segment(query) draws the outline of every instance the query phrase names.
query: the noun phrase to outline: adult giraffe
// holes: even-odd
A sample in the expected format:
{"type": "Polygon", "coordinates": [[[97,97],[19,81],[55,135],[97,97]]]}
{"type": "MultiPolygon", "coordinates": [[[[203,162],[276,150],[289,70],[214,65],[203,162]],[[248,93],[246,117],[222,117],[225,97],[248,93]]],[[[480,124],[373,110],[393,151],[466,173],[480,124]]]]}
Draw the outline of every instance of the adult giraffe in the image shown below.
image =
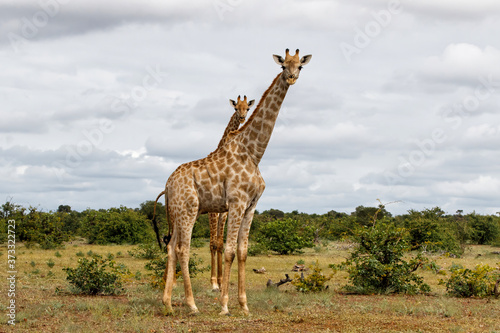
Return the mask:
{"type": "Polygon", "coordinates": [[[231,133],[224,144],[205,158],[181,165],[171,175],[167,181],[165,189],[166,207],[173,227],[170,241],[167,246],[168,253],[167,276],[163,299],[168,314],[173,312],[171,300],[176,261],[179,260],[183,277],[186,302],[193,313],[199,312],[194,301],[188,267],[191,236],[194,223],[200,214],[211,212],[228,213],[228,227],[225,254],[225,262],[221,293],[222,314],[228,314],[228,293],[231,264],[237,254],[238,259],[238,301],[245,314],[249,313],[245,289],[245,264],[247,256],[248,236],[256,205],[265,188],[265,184],[258,167],[268,144],[282,103],[289,87],[297,81],[300,71],[311,59],[311,54],[300,58],[298,49],[292,57],[287,48],[285,58],[273,54],[274,61],[282,67],[282,72],[278,74],[262,97],[256,109],[248,120],[239,130],[231,133]]]}

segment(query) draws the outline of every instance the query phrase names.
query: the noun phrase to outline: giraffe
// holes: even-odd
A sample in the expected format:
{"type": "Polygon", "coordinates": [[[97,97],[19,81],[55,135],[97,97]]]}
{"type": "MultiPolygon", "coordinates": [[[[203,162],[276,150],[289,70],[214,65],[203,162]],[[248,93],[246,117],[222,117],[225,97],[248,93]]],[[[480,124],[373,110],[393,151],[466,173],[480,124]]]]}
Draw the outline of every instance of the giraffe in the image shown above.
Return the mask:
{"type": "MultiPolygon", "coordinates": [[[[210,239],[211,263],[211,279],[212,291],[219,291],[222,280],[222,261],[223,239],[224,228],[227,217],[227,212],[223,213],[209,213],[210,239]]],[[[255,100],[247,101],[246,95],[242,101],[238,95],[237,102],[230,99],[230,105],[234,107],[235,112],[231,118],[217,147],[218,149],[225,143],[230,132],[237,130],[241,124],[246,120],[247,113],[255,102],[255,100]]]]}
{"type": "Polygon", "coordinates": [[[238,301],[244,313],[249,315],[245,286],[245,266],[247,255],[249,230],[257,203],[265,188],[265,184],[258,167],[268,145],[281,106],[289,87],[298,80],[300,69],[312,59],[310,54],[299,59],[299,50],[292,56],[287,48],[285,58],[278,55],[273,55],[275,62],[282,67],[282,72],[277,75],[270,86],[264,93],[256,109],[245,124],[238,130],[229,134],[226,142],[205,158],[183,164],[176,169],[167,180],[165,188],[165,204],[173,227],[170,241],[167,246],[168,257],[167,268],[167,276],[163,298],[167,313],[173,313],[171,301],[175,270],[175,262],[179,260],[184,282],[185,300],[192,313],[198,312],[193,296],[188,266],[191,236],[195,221],[200,214],[211,212],[218,213],[228,212],[227,233],[226,245],[224,255],[225,260],[220,300],[222,309],[221,315],[228,314],[228,296],[230,270],[235,257],[238,261],[238,301]]]}

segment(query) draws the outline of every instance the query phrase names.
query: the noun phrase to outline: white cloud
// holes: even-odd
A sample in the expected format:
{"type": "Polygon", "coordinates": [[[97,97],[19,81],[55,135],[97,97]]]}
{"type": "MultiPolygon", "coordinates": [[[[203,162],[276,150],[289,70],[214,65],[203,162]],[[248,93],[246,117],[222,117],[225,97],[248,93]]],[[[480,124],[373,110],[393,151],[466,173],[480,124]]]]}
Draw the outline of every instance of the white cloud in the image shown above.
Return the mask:
{"type": "Polygon", "coordinates": [[[435,187],[437,193],[454,197],[466,198],[470,197],[478,199],[480,198],[490,200],[494,199],[500,192],[500,179],[490,176],[483,176],[481,175],[476,178],[466,181],[460,181],[460,180],[438,183],[435,187]]]}
{"type": "Polygon", "coordinates": [[[397,212],[440,205],[450,210],[494,212],[496,180],[500,178],[495,150],[498,140],[500,73],[500,44],[491,32],[499,30],[497,1],[422,1],[402,2],[402,11],[348,63],[339,49],[340,42],[353,40],[357,30],[374,19],[373,13],[387,8],[388,1],[293,1],[281,3],[236,1],[221,16],[212,2],[164,2],[106,1],[68,2],[42,27],[14,50],[7,33],[22,34],[21,28],[41,9],[40,3],[25,0],[0,4],[0,67],[0,118],[0,175],[2,182],[0,197],[14,196],[14,201],[54,209],[61,203],[80,209],[125,205],[136,206],[157,196],[171,172],[182,163],[204,157],[216,147],[232,112],[227,100],[243,94],[258,101],[279,70],[270,55],[284,53],[284,48],[300,48],[302,54],[313,54],[313,59],[303,70],[298,83],[289,90],[271,140],[260,167],[268,186],[257,207],[322,213],[332,210],[351,212],[359,205],[377,205],[376,199],[406,201],[388,208],[397,212]],[[414,171],[397,184],[387,183],[385,171],[397,172],[402,159],[407,161],[436,128],[441,128],[446,136],[414,171]],[[492,79],[490,95],[470,111],[462,112],[454,106],[466,103],[481,83],[480,78],[492,79]],[[161,82],[134,101],[131,96],[142,91],[149,67],[163,74],[161,82]],[[99,128],[104,120],[110,127],[108,131],[99,128]],[[119,111],[112,106],[117,102],[123,103],[119,111]],[[490,196],[480,195],[482,185],[490,196]],[[86,148],[78,157],[73,152],[86,148]]]}
{"type": "Polygon", "coordinates": [[[455,83],[469,82],[473,85],[477,85],[479,77],[486,77],[492,74],[495,78],[500,77],[500,51],[493,47],[487,46],[483,49],[475,45],[466,43],[449,44],[440,56],[432,56],[426,59],[422,67],[421,74],[425,77],[435,80],[445,81],[449,83],[455,83]]]}

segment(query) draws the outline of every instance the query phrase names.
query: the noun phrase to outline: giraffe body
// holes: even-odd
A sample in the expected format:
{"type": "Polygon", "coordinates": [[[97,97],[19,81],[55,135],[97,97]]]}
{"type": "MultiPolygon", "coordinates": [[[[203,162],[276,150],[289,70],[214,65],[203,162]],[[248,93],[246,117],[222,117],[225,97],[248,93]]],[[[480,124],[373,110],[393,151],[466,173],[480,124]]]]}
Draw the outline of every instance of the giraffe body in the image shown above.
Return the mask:
{"type": "Polygon", "coordinates": [[[228,314],[228,296],[230,269],[235,257],[238,261],[238,299],[241,307],[245,313],[249,313],[245,289],[245,266],[247,255],[248,237],[256,205],[265,188],[265,184],[258,167],[271,136],[282,103],[290,85],[294,84],[298,78],[301,67],[308,63],[311,55],[299,58],[297,50],[294,56],[290,55],[287,48],[285,58],[275,55],[273,57],[283,70],[273,81],[250,118],[239,130],[230,133],[226,141],[206,158],[183,164],[174,171],[167,181],[165,190],[167,211],[173,226],[172,237],[167,247],[168,254],[167,275],[163,301],[168,312],[172,312],[171,298],[175,272],[175,263],[179,260],[184,281],[186,302],[193,312],[198,312],[192,292],[188,268],[190,244],[193,226],[198,216],[204,213],[228,213],[226,248],[224,254],[225,259],[221,293],[222,314],[228,314]]]}

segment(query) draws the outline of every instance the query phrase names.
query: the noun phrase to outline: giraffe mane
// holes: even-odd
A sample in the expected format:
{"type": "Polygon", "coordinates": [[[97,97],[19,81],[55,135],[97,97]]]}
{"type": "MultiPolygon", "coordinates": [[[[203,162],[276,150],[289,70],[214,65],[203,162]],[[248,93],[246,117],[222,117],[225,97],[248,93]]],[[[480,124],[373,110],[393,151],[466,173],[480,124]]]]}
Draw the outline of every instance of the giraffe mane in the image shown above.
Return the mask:
{"type": "Polygon", "coordinates": [[[262,106],[263,102],[274,86],[276,82],[280,77],[282,73],[279,73],[268,88],[267,89],[262,96],[258,104],[255,109],[251,115],[242,127],[235,131],[231,132],[231,138],[240,133],[244,131],[250,124],[251,123],[262,106]]]}

